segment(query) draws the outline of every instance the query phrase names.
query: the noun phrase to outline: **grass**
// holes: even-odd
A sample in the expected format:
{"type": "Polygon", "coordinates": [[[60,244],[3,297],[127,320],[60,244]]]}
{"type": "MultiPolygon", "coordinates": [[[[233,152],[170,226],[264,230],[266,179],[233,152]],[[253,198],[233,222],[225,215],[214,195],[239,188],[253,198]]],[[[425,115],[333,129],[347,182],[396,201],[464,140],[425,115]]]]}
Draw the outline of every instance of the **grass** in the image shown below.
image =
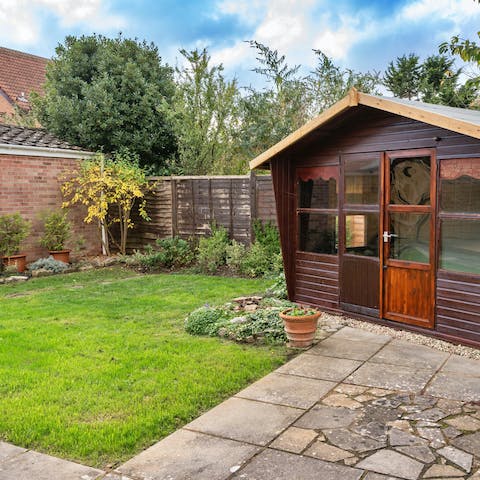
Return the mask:
{"type": "Polygon", "coordinates": [[[263,291],[268,285],[267,281],[183,274],[137,275],[131,271],[114,268],[31,280],[23,284],[0,286],[0,438],[11,443],[99,467],[122,462],[173,431],[285,361],[285,349],[278,347],[256,347],[236,344],[214,338],[192,337],[183,331],[183,319],[188,312],[207,302],[213,304],[222,303],[235,296],[263,291]]]}

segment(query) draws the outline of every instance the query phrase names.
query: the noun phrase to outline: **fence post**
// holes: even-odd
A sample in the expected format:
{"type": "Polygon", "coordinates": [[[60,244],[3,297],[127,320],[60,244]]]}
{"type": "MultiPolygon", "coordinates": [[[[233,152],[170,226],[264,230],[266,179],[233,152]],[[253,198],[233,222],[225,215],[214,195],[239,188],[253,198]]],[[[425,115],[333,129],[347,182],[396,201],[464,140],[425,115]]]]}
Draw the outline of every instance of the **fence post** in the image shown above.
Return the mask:
{"type": "Polygon", "coordinates": [[[249,175],[250,209],[250,243],[253,243],[254,239],[254,233],[253,224],[257,217],[257,185],[256,174],[254,170],[251,170],[249,175]]]}
{"type": "Polygon", "coordinates": [[[177,201],[178,203],[177,194],[177,186],[176,179],[172,176],[170,177],[171,193],[171,204],[172,226],[172,237],[178,236],[178,210],[177,201]]]}

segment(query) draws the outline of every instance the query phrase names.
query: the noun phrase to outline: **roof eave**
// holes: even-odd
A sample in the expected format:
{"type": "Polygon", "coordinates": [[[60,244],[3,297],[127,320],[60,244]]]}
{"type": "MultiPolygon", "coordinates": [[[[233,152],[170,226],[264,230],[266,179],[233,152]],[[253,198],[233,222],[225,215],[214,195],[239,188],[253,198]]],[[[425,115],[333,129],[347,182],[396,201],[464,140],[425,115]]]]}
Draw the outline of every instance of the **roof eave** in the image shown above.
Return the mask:
{"type": "Polygon", "coordinates": [[[3,154],[26,156],[36,156],[54,158],[60,158],[83,159],[91,158],[95,153],[81,150],[74,150],[51,147],[41,147],[24,145],[4,144],[0,144],[0,155],[3,154]]]}

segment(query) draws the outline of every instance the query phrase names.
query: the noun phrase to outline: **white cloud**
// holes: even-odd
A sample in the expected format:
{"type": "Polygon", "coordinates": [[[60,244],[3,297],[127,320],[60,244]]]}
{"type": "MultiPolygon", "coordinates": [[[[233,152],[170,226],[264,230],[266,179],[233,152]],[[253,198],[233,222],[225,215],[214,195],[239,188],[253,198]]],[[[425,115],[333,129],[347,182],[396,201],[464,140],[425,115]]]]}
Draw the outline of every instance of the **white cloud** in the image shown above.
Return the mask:
{"type": "Polygon", "coordinates": [[[119,30],[126,25],[125,19],[108,11],[108,7],[103,0],[0,0],[0,39],[6,40],[10,43],[16,43],[24,45],[32,45],[42,39],[42,28],[49,28],[41,24],[46,13],[51,13],[57,17],[62,27],[82,26],[106,30],[119,30]]]}

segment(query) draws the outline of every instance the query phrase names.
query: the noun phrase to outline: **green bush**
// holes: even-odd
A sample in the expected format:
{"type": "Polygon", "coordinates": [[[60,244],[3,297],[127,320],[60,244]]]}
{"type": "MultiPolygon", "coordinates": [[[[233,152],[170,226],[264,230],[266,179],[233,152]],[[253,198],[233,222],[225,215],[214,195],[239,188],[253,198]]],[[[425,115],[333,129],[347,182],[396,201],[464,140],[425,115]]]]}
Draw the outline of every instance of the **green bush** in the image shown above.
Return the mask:
{"type": "Polygon", "coordinates": [[[268,290],[267,288],[266,294],[271,297],[282,299],[287,299],[288,297],[285,274],[282,270],[277,276],[273,285],[268,290]]]}
{"type": "Polygon", "coordinates": [[[228,321],[229,315],[225,309],[217,307],[211,307],[206,305],[195,310],[188,315],[185,320],[185,330],[192,335],[203,335],[216,336],[219,330],[226,321],[228,321]]]}
{"type": "Polygon", "coordinates": [[[185,266],[191,264],[194,259],[194,253],[190,245],[187,241],[177,237],[171,237],[173,238],[157,239],[156,244],[163,256],[161,261],[163,266],[168,268],[185,266]]]}
{"type": "Polygon", "coordinates": [[[281,256],[279,252],[271,252],[268,247],[258,242],[254,242],[247,252],[242,263],[241,269],[243,274],[253,277],[272,275],[278,274],[282,269],[281,256]]]}
{"type": "Polygon", "coordinates": [[[17,254],[21,243],[29,234],[31,225],[27,220],[23,219],[19,213],[13,214],[0,215],[0,256],[11,256],[17,254]]]}
{"type": "Polygon", "coordinates": [[[260,220],[256,219],[253,223],[253,229],[255,241],[253,242],[259,244],[272,256],[280,252],[280,242],[279,233],[277,227],[273,223],[269,221],[264,223],[260,220]]]}
{"type": "Polygon", "coordinates": [[[31,271],[40,270],[47,270],[54,273],[61,273],[69,268],[68,264],[60,261],[55,260],[52,256],[45,258],[41,258],[30,264],[27,268],[31,271]]]}
{"type": "Polygon", "coordinates": [[[247,251],[246,246],[232,239],[231,245],[227,245],[226,250],[226,263],[229,268],[235,273],[239,274],[243,273],[243,264],[247,251]]]}
{"type": "Polygon", "coordinates": [[[212,233],[210,237],[204,237],[200,239],[197,251],[198,252],[197,259],[199,270],[204,273],[214,273],[218,268],[226,263],[226,249],[230,242],[229,241],[228,234],[225,228],[221,226],[219,228],[212,224],[211,229],[212,233]]]}

